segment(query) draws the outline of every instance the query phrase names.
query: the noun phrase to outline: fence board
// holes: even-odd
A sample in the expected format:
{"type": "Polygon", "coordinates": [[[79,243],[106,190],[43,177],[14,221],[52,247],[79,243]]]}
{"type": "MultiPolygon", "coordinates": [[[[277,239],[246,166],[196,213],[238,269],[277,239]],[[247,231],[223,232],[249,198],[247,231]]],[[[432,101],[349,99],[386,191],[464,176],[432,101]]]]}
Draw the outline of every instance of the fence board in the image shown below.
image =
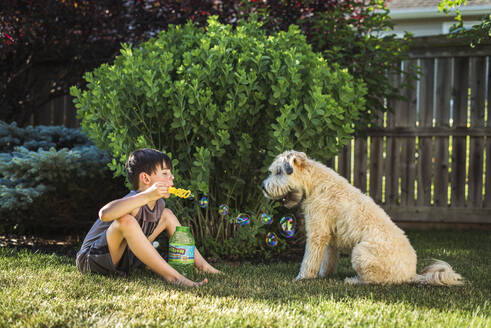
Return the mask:
{"type": "Polygon", "coordinates": [[[367,173],[367,141],[364,137],[355,139],[354,152],[354,164],[355,162],[354,171],[354,185],[358,188],[365,193],[367,189],[366,179],[367,173]]]}
{"type": "MultiPolygon", "coordinates": [[[[384,160],[383,155],[384,137],[370,137],[370,153],[369,170],[370,174],[369,183],[369,193],[372,198],[379,204],[381,204],[383,200],[382,198],[383,174],[383,168],[384,160]]],[[[377,126],[383,126],[383,115],[380,115],[377,121],[377,126]]]]}
{"type": "MultiPolygon", "coordinates": [[[[390,179],[393,179],[392,183],[392,187],[398,189],[395,189],[397,193],[397,203],[403,206],[407,205],[406,201],[407,199],[407,190],[405,180],[403,177],[407,170],[407,152],[405,151],[407,148],[407,138],[396,136],[394,139],[395,146],[394,147],[395,152],[393,153],[394,159],[395,172],[390,179]]],[[[402,101],[396,101],[395,106],[396,109],[394,113],[394,127],[398,128],[401,127],[406,127],[407,116],[409,112],[409,102],[404,100],[402,101]]],[[[403,95],[407,97],[408,87],[401,89],[403,95]]],[[[406,61],[402,64],[406,67],[406,61]]]]}
{"type": "MultiPolygon", "coordinates": [[[[471,75],[470,79],[471,95],[470,109],[471,121],[471,127],[483,127],[484,125],[485,112],[484,108],[485,104],[485,86],[486,68],[485,57],[473,57],[471,60],[471,75]]],[[[483,160],[484,140],[480,137],[470,137],[469,152],[469,202],[474,207],[482,207],[482,190],[483,184],[482,180],[483,176],[483,160]]]]}
{"type": "Polygon", "coordinates": [[[340,152],[338,155],[338,173],[349,181],[351,182],[351,176],[350,178],[351,172],[351,143],[348,143],[340,152]]]}
{"type": "MultiPolygon", "coordinates": [[[[417,164],[417,199],[416,203],[420,206],[424,205],[429,206],[431,202],[432,164],[432,137],[419,137],[418,140],[419,156],[417,164]]],[[[420,81],[420,103],[418,119],[420,127],[431,127],[433,118],[434,76],[435,70],[434,59],[421,59],[421,66],[424,73],[420,81]]]]}
{"type": "MultiPolygon", "coordinates": [[[[439,58],[437,61],[437,84],[436,95],[435,118],[435,127],[450,127],[450,110],[451,86],[448,82],[451,77],[451,59],[447,58],[439,58]]],[[[448,202],[448,185],[449,177],[448,173],[449,161],[449,138],[448,137],[435,137],[435,155],[434,204],[437,206],[446,206],[448,202]]]]}
{"type": "MultiPolygon", "coordinates": [[[[415,156],[416,150],[415,137],[411,136],[401,138],[401,205],[415,205],[415,191],[414,184],[416,172],[415,156]]],[[[416,127],[417,91],[416,81],[408,81],[408,86],[405,90],[405,95],[408,101],[401,104],[401,111],[402,113],[401,118],[402,120],[399,125],[403,127],[414,128],[416,127]]],[[[409,60],[405,62],[404,71],[409,72],[412,66],[418,65],[416,60],[409,60]]]]}
{"type": "MultiPolygon", "coordinates": [[[[398,166],[399,156],[396,138],[386,138],[386,159],[385,192],[385,204],[390,205],[397,205],[398,199],[398,176],[399,178],[398,166]]],[[[388,102],[389,108],[394,108],[394,111],[387,112],[386,127],[389,129],[395,127],[396,115],[397,111],[396,107],[399,102],[393,99],[389,99],[388,102]]],[[[388,77],[393,85],[400,86],[400,76],[392,75],[388,77]]]]}
{"type": "Polygon", "coordinates": [[[59,97],[55,99],[51,102],[51,108],[53,120],[52,124],[55,125],[64,125],[65,123],[65,112],[66,108],[65,103],[65,96],[61,97],[59,97]]]}
{"type": "MultiPolygon", "coordinates": [[[[491,139],[487,136],[485,140],[486,161],[485,165],[486,165],[485,179],[486,183],[484,185],[484,192],[483,207],[486,207],[491,208],[491,139]]],[[[488,103],[488,111],[489,109],[489,101],[488,103]]],[[[488,119],[489,121],[489,116],[488,119]]]]}
{"type": "Polygon", "coordinates": [[[47,103],[38,109],[34,112],[33,119],[34,125],[51,125],[52,123],[52,117],[51,113],[52,113],[51,107],[52,109],[52,105],[51,103],[47,103]]]}
{"type": "Polygon", "coordinates": [[[65,111],[65,124],[67,127],[76,128],[80,127],[80,123],[76,117],[76,109],[73,103],[73,99],[71,96],[67,95],[65,97],[64,95],[65,111]]]}
{"type": "MultiPolygon", "coordinates": [[[[490,208],[491,208],[491,138],[487,137],[486,136],[485,142],[486,148],[485,146],[486,157],[485,168],[486,166],[485,179],[485,190],[483,203],[483,207],[490,208]]],[[[489,104],[490,98],[488,98],[488,116],[489,114],[489,109],[490,105],[489,104]]],[[[489,121],[489,115],[488,117],[488,123],[489,121]]]]}
{"type": "MultiPolygon", "coordinates": [[[[491,208],[491,137],[487,136],[485,139],[486,150],[486,161],[485,165],[486,170],[485,175],[485,183],[484,204],[483,202],[484,207],[491,208]]],[[[487,57],[488,62],[487,69],[488,67],[487,78],[488,83],[487,85],[488,89],[487,90],[487,121],[485,124],[487,128],[491,130],[490,118],[491,112],[491,56],[487,57]]]]}
{"type": "Polygon", "coordinates": [[[332,169],[334,169],[334,157],[331,158],[325,162],[325,165],[332,169]]]}
{"type": "MultiPolygon", "coordinates": [[[[454,58],[453,98],[454,102],[453,113],[453,128],[463,128],[467,127],[467,109],[468,99],[469,77],[469,57],[454,58]]],[[[465,196],[466,174],[466,136],[453,136],[452,141],[451,194],[451,207],[462,207],[466,204],[465,196]]]]}

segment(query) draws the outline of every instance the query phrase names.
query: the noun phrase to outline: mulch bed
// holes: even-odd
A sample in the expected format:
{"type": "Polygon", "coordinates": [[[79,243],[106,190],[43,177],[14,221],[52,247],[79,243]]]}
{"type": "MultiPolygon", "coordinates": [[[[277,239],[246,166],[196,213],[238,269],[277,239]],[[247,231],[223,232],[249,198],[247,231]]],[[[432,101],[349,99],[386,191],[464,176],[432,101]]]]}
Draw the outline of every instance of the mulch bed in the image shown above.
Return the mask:
{"type": "Polygon", "coordinates": [[[66,256],[75,258],[75,256],[80,246],[80,242],[77,238],[62,236],[64,237],[48,237],[46,238],[33,236],[11,235],[0,235],[0,247],[9,247],[21,250],[25,249],[34,252],[49,254],[54,254],[62,256],[66,256]]]}

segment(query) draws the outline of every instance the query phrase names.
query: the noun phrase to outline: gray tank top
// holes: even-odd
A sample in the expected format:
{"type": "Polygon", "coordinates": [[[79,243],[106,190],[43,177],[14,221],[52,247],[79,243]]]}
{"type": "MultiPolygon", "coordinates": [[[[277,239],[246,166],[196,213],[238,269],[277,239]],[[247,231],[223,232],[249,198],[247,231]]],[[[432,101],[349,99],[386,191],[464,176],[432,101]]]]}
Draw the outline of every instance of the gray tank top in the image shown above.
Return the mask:
{"type": "MultiPolygon", "coordinates": [[[[164,199],[158,199],[152,211],[147,205],[142,206],[135,217],[141,227],[143,232],[147,237],[151,235],[156,227],[165,208],[165,203],[164,199]]],[[[77,262],[81,261],[86,256],[88,251],[92,245],[101,235],[107,231],[112,222],[105,222],[98,218],[87,234],[83,242],[80,250],[77,254],[77,262]]],[[[137,194],[137,191],[130,191],[123,199],[137,194]]]]}

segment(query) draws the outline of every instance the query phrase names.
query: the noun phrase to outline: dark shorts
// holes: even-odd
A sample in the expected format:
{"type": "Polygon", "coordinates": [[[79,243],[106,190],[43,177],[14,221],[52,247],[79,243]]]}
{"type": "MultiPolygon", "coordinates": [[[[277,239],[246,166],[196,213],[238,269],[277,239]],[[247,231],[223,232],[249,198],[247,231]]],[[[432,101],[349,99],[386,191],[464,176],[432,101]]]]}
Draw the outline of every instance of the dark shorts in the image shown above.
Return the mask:
{"type": "Polygon", "coordinates": [[[127,246],[117,266],[113,265],[107,242],[106,231],[90,246],[85,257],[81,261],[81,263],[77,263],[79,270],[83,273],[88,273],[88,272],[104,274],[106,275],[113,274],[126,275],[133,269],[142,266],[142,262],[140,262],[127,246]]]}

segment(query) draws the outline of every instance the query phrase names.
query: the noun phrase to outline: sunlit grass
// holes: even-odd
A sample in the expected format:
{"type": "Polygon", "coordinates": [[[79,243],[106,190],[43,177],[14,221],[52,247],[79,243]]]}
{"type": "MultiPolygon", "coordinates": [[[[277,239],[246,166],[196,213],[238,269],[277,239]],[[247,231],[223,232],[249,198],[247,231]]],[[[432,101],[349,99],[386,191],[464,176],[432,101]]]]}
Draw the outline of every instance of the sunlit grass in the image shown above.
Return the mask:
{"type": "Polygon", "coordinates": [[[491,287],[489,283],[491,276],[491,235],[486,232],[413,232],[408,234],[420,257],[418,265],[419,270],[433,258],[445,260],[469,280],[465,287],[446,288],[409,285],[395,286],[345,286],[342,279],[354,275],[348,256],[341,257],[338,273],[328,278],[297,282],[293,279],[299,270],[299,263],[252,264],[248,263],[234,264],[220,263],[216,265],[225,272],[224,276],[208,277],[211,281],[201,289],[185,289],[168,285],[150,271],[138,271],[127,277],[107,277],[95,275],[81,275],[75,268],[73,258],[20,251],[10,248],[0,248],[0,327],[49,327],[56,326],[79,327],[183,326],[188,327],[343,327],[362,326],[395,327],[489,327],[491,323],[491,287]]]}

